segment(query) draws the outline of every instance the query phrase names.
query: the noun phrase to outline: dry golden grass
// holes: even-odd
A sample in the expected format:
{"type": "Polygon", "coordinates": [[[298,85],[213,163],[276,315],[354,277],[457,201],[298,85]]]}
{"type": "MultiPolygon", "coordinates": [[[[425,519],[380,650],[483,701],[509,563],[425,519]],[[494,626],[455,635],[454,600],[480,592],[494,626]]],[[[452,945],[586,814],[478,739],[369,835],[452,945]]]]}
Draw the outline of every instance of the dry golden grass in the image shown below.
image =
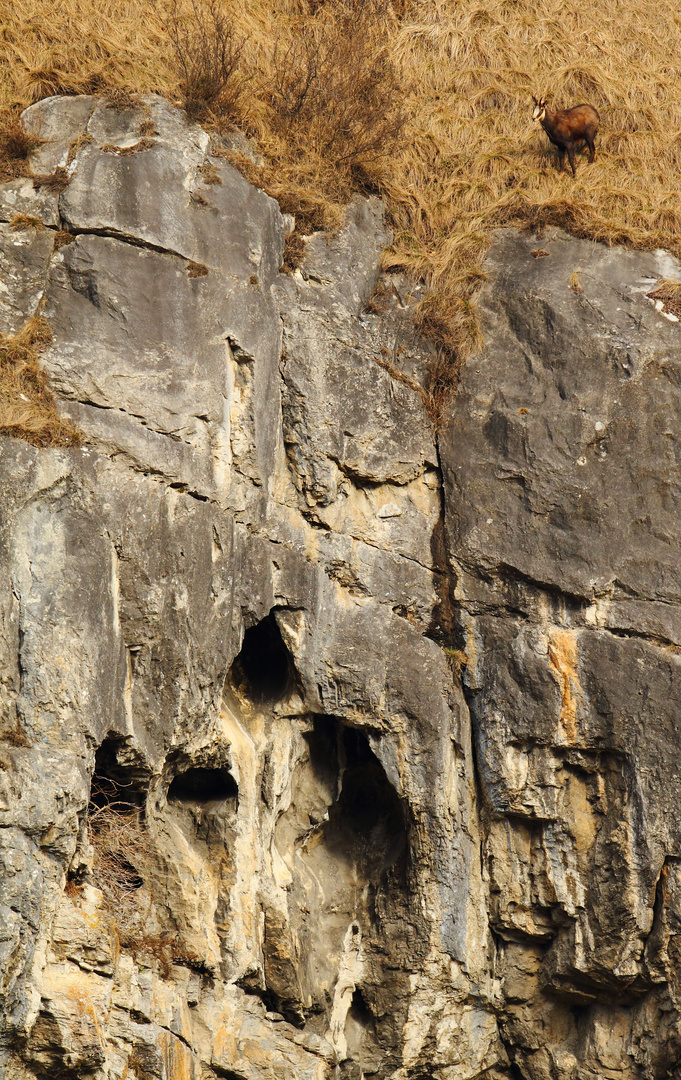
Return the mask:
{"type": "Polygon", "coordinates": [[[610,0],[605,4],[547,2],[539,7],[525,0],[473,0],[465,4],[436,0],[424,0],[413,7],[401,27],[394,47],[403,71],[417,71],[420,115],[411,146],[406,145],[387,187],[398,234],[386,264],[425,276],[431,286],[433,307],[452,328],[454,350],[475,347],[475,309],[465,310],[481,279],[481,264],[495,227],[508,224],[559,225],[580,236],[638,247],[663,246],[681,255],[681,75],[677,59],[681,45],[681,12],[674,0],[610,0]],[[589,166],[580,154],[576,180],[557,172],[555,153],[542,129],[531,122],[530,93],[550,93],[555,108],[590,101],[602,115],[595,164],[589,166]]]}
{"type": "Polygon", "coordinates": [[[152,855],[152,847],[144,822],[141,807],[127,799],[125,786],[94,775],[88,813],[89,833],[93,852],[91,876],[94,884],[102,891],[105,902],[120,934],[136,929],[142,914],[143,901],[148,901],[148,896],[144,889],[143,875],[152,855]]]}
{"type": "Polygon", "coordinates": [[[31,317],[16,335],[0,335],[0,435],[18,435],[37,446],[74,445],[79,442],[78,433],[70,423],[59,417],[54,398],[49,389],[46,376],[39,363],[40,353],[52,341],[49,325],[42,317],[31,317]]]}
{"type": "Polygon", "coordinates": [[[40,145],[41,140],[31,136],[23,130],[20,120],[20,110],[16,107],[5,107],[0,112],[0,183],[26,174],[28,170],[28,160],[30,153],[40,145]]]}
{"type": "MultiPolygon", "coordinates": [[[[538,8],[533,0],[371,0],[221,0],[221,8],[244,44],[240,59],[241,93],[231,97],[228,116],[208,109],[206,123],[237,122],[256,139],[265,163],[262,169],[243,159],[241,167],[299,217],[302,229],[338,227],[345,203],[355,190],[378,190],[387,201],[395,236],[384,266],[426,281],[429,291],[416,313],[420,327],[440,345],[429,388],[437,406],[455,383],[459,361],[481,344],[474,297],[485,276],[481,266],[495,229],[502,225],[560,225],[579,236],[644,248],[662,246],[681,256],[681,13],[676,0],[610,0],[603,4],[549,0],[538,8]],[[579,154],[577,178],[557,172],[555,154],[542,130],[532,123],[530,93],[547,93],[554,108],[590,101],[602,114],[595,165],[579,154]],[[292,114],[308,49],[324,73],[307,113],[292,114]],[[354,98],[369,118],[368,135],[381,134],[381,107],[386,121],[381,143],[369,137],[363,149],[356,114],[346,108],[354,88],[354,98]],[[355,74],[344,81],[336,59],[355,74]],[[367,78],[358,92],[357,64],[367,78]]],[[[183,9],[157,2],[144,17],[138,0],[0,0],[0,106],[16,106],[56,92],[158,91],[182,99],[182,73],[163,18],[183,9]]],[[[184,11],[209,11],[196,0],[186,0],[184,11]]],[[[185,25],[191,43],[192,21],[185,25]]]]}
{"type": "Polygon", "coordinates": [[[652,291],[647,294],[648,297],[662,303],[663,307],[662,310],[681,319],[681,282],[669,279],[661,279],[658,284],[652,291]]]}

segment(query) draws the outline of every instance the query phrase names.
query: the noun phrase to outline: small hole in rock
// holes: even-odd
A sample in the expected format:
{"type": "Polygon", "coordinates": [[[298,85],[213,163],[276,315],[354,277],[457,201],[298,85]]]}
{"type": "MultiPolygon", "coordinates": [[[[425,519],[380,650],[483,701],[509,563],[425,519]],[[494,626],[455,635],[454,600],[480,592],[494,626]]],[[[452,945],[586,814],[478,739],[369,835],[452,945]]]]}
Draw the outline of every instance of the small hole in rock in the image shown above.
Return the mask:
{"type": "Polygon", "coordinates": [[[171,783],[168,793],[168,801],[179,803],[205,803],[230,800],[238,796],[238,788],[236,782],[230,772],[225,768],[206,768],[196,767],[177,775],[171,783]]]}
{"type": "Polygon", "coordinates": [[[271,611],[268,616],[256,625],[246,630],[241,651],[234,662],[230,675],[231,682],[238,694],[256,703],[271,704],[285,696],[293,679],[293,665],[288,651],[284,643],[274,615],[271,611]]]}

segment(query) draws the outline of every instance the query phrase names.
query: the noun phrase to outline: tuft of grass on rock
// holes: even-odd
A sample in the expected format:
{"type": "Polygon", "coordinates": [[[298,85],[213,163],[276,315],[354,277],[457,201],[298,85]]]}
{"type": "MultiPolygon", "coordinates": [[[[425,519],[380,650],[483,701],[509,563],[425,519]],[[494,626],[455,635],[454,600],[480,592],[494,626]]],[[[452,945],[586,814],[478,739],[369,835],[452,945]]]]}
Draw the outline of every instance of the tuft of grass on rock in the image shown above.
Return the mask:
{"type": "Polygon", "coordinates": [[[18,214],[13,217],[10,223],[10,229],[13,231],[22,231],[30,229],[39,230],[44,227],[42,221],[38,218],[34,216],[23,214],[18,214]]]}
{"type": "Polygon", "coordinates": [[[198,278],[207,276],[209,272],[208,268],[204,265],[190,260],[186,264],[186,270],[188,278],[198,278]]]}
{"type": "Polygon", "coordinates": [[[42,140],[27,133],[21,124],[18,107],[0,108],[0,183],[9,180],[22,176],[28,175],[28,162],[31,152],[36,149],[42,144],[42,140]]]}
{"type": "Polygon", "coordinates": [[[71,446],[80,443],[79,433],[71,423],[59,416],[54,397],[49,388],[47,377],[40,365],[40,355],[53,339],[46,319],[33,315],[16,335],[0,335],[0,434],[24,438],[34,446],[71,446]]]}
{"type": "Polygon", "coordinates": [[[681,282],[670,279],[661,279],[656,287],[645,295],[649,298],[662,303],[662,310],[667,313],[675,315],[677,318],[681,318],[681,282]]]}
{"type": "Polygon", "coordinates": [[[55,232],[54,237],[53,250],[57,251],[61,248],[75,241],[76,236],[68,231],[60,229],[55,232]]]}

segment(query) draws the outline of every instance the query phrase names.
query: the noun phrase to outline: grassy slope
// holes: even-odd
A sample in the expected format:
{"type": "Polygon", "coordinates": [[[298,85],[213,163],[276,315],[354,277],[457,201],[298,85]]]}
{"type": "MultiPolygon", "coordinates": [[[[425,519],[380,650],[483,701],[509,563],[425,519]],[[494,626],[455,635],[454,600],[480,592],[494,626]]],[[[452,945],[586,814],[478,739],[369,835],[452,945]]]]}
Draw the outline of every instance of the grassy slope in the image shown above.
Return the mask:
{"type": "MultiPolygon", "coordinates": [[[[396,235],[384,265],[426,279],[431,289],[418,314],[422,327],[441,344],[441,363],[433,372],[432,392],[439,398],[455,380],[456,362],[479,343],[473,297],[483,277],[481,265],[495,227],[512,223],[556,223],[582,236],[643,247],[663,246],[681,256],[681,15],[676,0],[606,0],[601,4],[548,0],[538,9],[534,0],[385,0],[379,20],[370,26],[372,58],[383,48],[393,68],[389,91],[407,118],[398,143],[383,160],[371,156],[362,169],[340,167],[324,149],[329,126],[323,115],[299,125],[284,122],[272,95],[274,45],[299,40],[302,29],[327,37],[337,31],[334,10],[344,0],[246,0],[233,6],[235,23],[248,35],[241,67],[250,77],[232,115],[257,138],[268,163],[256,179],[310,224],[336,225],[353,188],[370,183],[384,193],[396,235]],[[590,101],[602,113],[595,165],[579,159],[577,179],[558,174],[545,134],[531,122],[530,92],[548,92],[555,107],[590,101]]],[[[0,106],[23,105],[51,93],[151,89],[177,98],[180,88],[172,51],[157,15],[134,0],[0,0],[0,106]]]]}

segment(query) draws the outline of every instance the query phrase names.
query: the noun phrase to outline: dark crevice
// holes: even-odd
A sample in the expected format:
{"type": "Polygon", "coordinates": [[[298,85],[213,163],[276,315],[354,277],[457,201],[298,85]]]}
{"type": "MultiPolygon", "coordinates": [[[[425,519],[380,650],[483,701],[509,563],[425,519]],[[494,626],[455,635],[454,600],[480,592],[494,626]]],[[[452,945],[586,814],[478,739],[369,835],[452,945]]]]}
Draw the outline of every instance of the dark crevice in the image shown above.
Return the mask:
{"type": "Polygon", "coordinates": [[[547,582],[533,577],[513,566],[502,562],[497,565],[496,574],[502,583],[511,583],[518,582],[538,590],[565,604],[567,608],[579,612],[587,605],[591,603],[590,599],[579,594],[561,588],[552,582],[547,582]]]}
{"type": "Polygon", "coordinates": [[[671,648],[676,649],[680,648],[679,643],[671,639],[643,631],[638,631],[630,629],[601,627],[595,628],[596,632],[607,633],[614,637],[626,639],[639,640],[654,647],[667,650],[671,648]]]}
{"type": "Polygon", "coordinates": [[[178,258],[184,261],[191,261],[191,257],[178,251],[166,248],[148,241],[133,237],[113,229],[81,228],[70,227],[68,231],[75,237],[93,235],[111,238],[135,247],[178,258]]]}
{"type": "Polygon", "coordinates": [[[129,749],[129,741],[123,736],[109,735],[104,740],[96,752],[90,801],[91,806],[95,808],[109,807],[118,802],[122,805],[143,810],[146,799],[149,775],[148,769],[141,764],[121,763],[121,758],[131,757],[129,749]]]}
{"type": "Polygon", "coordinates": [[[464,644],[462,629],[455,618],[457,607],[454,595],[456,580],[448,561],[447,546],[445,496],[442,467],[440,462],[439,445],[436,439],[437,468],[440,480],[438,488],[439,508],[439,517],[431,535],[430,546],[433,564],[433,587],[438,599],[431,615],[431,621],[424,635],[443,647],[454,649],[462,649],[464,644]]]}
{"type": "Polygon", "coordinates": [[[139,474],[161,482],[167,487],[180,491],[184,495],[203,503],[212,503],[219,506],[216,500],[193,489],[183,482],[177,481],[170,481],[167,475],[159,469],[143,464],[126,451],[118,450],[112,452],[112,459],[123,458],[132,471],[139,474]]]}
{"type": "MultiPolygon", "coordinates": [[[[191,443],[186,442],[181,437],[170,432],[151,427],[147,422],[146,417],[142,414],[137,414],[126,409],[119,407],[100,403],[88,398],[73,397],[63,394],[62,399],[67,402],[69,401],[105,412],[109,412],[120,413],[129,418],[139,421],[141,427],[150,432],[169,439],[177,443],[184,445],[190,449],[194,449],[191,443]]],[[[205,419],[197,416],[197,419],[205,419]]]]}
{"type": "Polygon", "coordinates": [[[332,532],[331,527],[314,516],[314,512],[309,510],[304,510],[300,512],[304,518],[311,527],[326,532],[332,532]]]}

